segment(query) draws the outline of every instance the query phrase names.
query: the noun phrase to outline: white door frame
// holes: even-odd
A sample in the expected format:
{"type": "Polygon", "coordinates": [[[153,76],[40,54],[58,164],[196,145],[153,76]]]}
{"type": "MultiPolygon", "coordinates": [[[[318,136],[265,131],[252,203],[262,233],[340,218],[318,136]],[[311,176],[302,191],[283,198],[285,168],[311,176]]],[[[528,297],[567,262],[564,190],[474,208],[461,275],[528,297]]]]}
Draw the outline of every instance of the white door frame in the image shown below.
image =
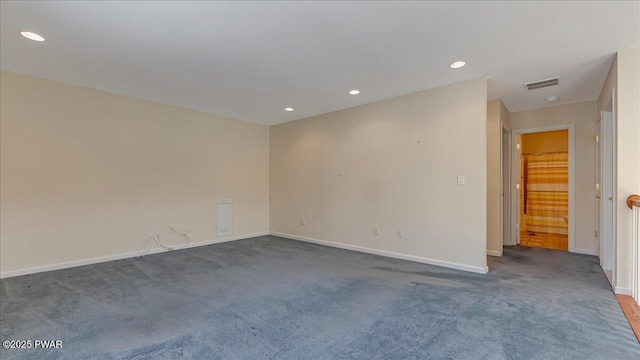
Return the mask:
{"type": "Polygon", "coordinates": [[[602,111],[599,118],[596,123],[596,127],[595,131],[596,135],[596,161],[595,165],[596,171],[595,197],[596,211],[595,216],[596,234],[596,255],[598,256],[600,265],[602,268],[603,262],[603,241],[602,226],[603,218],[601,192],[602,176],[603,172],[602,167],[603,163],[602,156],[602,141],[603,117],[604,111],[602,111]]]}
{"type": "Polygon", "coordinates": [[[510,131],[503,127],[501,128],[500,151],[500,159],[501,163],[500,170],[501,193],[500,216],[500,252],[502,255],[503,248],[505,243],[505,239],[509,239],[509,245],[514,245],[515,243],[510,232],[505,232],[505,226],[510,230],[512,222],[509,212],[511,201],[511,165],[512,161],[511,152],[512,145],[510,131]],[[505,180],[505,174],[509,176],[505,180]],[[507,158],[505,162],[505,154],[507,158]]]}
{"type": "Polygon", "coordinates": [[[600,230],[599,237],[595,240],[599,243],[600,251],[600,263],[605,273],[611,270],[611,275],[610,282],[615,289],[617,282],[616,278],[617,258],[617,185],[617,147],[616,143],[617,125],[616,110],[614,105],[616,96],[615,89],[612,89],[611,99],[605,108],[601,111],[599,123],[600,141],[596,145],[600,150],[599,178],[600,184],[600,189],[599,194],[601,197],[599,206],[596,209],[596,216],[600,216],[600,230]],[[609,259],[605,259],[605,246],[604,242],[605,238],[604,224],[605,220],[605,205],[610,201],[612,202],[610,232],[611,240],[610,238],[609,259]],[[604,188],[605,176],[610,175],[609,181],[610,183],[612,200],[608,199],[609,195],[603,192],[604,188]],[[611,174],[605,174],[608,167],[604,166],[607,158],[611,162],[610,166],[611,174]],[[605,150],[605,141],[610,141],[608,148],[610,148],[610,153],[605,150]],[[604,260],[608,260],[612,263],[609,264],[604,260]],[[607,269],[608,265],[612,268],[607,269]]]}
{"type": "Polygon", "coordinates": [[[515,162],[520,160],[520,149],[513,144],[520,144],[519,140],[519,136],[523,134],[536,133],[563,130],[568,130],[569,180],[568,197],[569,195],[568,208],[568,250],[571,252],[594,254],[591,252],[575,248],[575,123],[525,129],[518,129],[512,130],[512,157],[511,195],[512,199],[511,204],[511,215],[512,225],[511,230],[512,238],[516,240],[516,244],[520,244],[519,215],[519,195],[520,190],[516,188],[516,184],[520,184],[520,164],[515,162]]]}
{"type": "Polygon", "coordinates": [[[610,102],[611,104],[613,141],[612,145],[613,151],[612,149],[613,162],[612,166],[613,170],[613,204],[614,202],[613,211],[613,253],[612,276],[611,282],[614,289],[617,285],[617,212],[618,196],[617,177],[618,171],[617,164],[618,158],[617,151],[618,147],[617,142],[617,127],[616,88],[612,89],[612,94],[610,102]]]}
{"type": "Polygon", "coordinates": [[[615,178],[613,152],[613,148],[615,140],[613,129],[613,111],[604,110],[601,112],[600,129],[600,142],[596,145],[600,148],[599,184],[599,191],[596,192],[600,197],[598,213],[600,214],[599,223],[600,231],[598,240],[601,253],[601,265],[604,270],[613,270],[613,265],[615,262],[615,233],[614,229],[615,217],[615,178]]]}

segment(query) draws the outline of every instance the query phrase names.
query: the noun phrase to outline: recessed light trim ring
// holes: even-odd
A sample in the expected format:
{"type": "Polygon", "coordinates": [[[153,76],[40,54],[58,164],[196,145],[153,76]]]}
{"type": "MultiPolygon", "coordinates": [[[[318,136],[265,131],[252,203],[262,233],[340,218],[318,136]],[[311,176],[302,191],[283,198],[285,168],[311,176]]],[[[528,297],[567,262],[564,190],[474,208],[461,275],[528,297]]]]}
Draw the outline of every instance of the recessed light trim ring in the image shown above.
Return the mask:
{"type": "Polygon", "coordinates": [[[36,33],[28,31],[23,31],[19,33],[26,38],[34,41],[41,42],[45,41],[45,38],[42,36],[36,33]]]}

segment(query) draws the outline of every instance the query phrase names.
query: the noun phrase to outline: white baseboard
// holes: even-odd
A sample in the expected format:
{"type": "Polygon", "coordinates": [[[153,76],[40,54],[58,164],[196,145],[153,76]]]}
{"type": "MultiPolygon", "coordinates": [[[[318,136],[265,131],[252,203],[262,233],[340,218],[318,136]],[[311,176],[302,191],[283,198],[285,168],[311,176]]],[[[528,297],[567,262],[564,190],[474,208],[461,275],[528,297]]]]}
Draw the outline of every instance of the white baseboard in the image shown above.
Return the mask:
{"type": "Polygon", "coordinates": [[[487,250],[487,255],[492,256],[500,257],[503,256],[503,251],[487,250]]]}
{"type": "Polygon", "coordinates": [[[574,250],[569,250],[569,252],[580,254],[591,255],[596,255],[595,250],[583,249],[572,249],[574,250]]]}
{"type": "MultiPolygon", "coordinates": [[[[148,255],[169,251],[160,247],[150,249],[146,254],[145,254],[146,250],[118,254],[88,259],[79,260],[47,265],[27,268],[3,272],[0,273],[0,278],[6,278],[42,272],[93,264],[141,256],[143,254],[148,255]]],[[[224,237],[218,238],[213,240],[209,240],[191,243],[184,249],[238,240],[256,237],[269,235],[269,232],[261,232],[252,234],[224,237]]]]}
{"type": "Polygon", "coordinates": [[[624,295],[632,296],[632,292],[630,288],[621,287],[619,286],[615,286],[614,291],[614,293],[624,295]]]}
{"type": "Polygon", "coordinates": [[[321,240],[306,237],[271,231],[270,235],[296,240],[322,245],[355,251],[377,255],[405,260],[439,266],[454,269],[483,274],[488,273],[488,267],[479,267],[466,265],[450,262],[427,258],[404,254],[369,248],[321,240]]]}

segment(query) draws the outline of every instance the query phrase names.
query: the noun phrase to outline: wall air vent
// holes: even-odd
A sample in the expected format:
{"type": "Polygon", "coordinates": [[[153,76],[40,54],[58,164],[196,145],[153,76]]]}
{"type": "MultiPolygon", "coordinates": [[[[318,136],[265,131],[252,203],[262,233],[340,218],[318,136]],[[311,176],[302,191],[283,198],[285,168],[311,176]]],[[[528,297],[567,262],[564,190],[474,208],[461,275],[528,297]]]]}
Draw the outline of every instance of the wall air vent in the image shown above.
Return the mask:
{"type": "Polygon", "coordinates": [[[558,85],[558,78],[551,78],[553,79],[549,79],[526,83],[525,86],[528,90],[532,90],[546,87],[558,85]]]}

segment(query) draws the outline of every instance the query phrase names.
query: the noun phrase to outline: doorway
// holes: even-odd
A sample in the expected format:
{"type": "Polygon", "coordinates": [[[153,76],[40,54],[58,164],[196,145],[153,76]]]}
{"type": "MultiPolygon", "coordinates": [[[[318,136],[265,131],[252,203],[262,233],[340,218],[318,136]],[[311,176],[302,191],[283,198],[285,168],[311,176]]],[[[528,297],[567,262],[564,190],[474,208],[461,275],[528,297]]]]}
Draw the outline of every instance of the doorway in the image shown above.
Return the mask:
{"type": "Polygon", "coordinates": [[[615,208],[614,204],[615,194],[614,147],[614,123],[613,102],[611,101],[603,111],[596,125],[596,184],[595,188],[596,208],[596,248],[601,266],[610,282],[614,285],[615,239],[615,208]]]}
{"type": "Polygon", "coordinates": [[[520,162],[521,185],[520,200],[520,245],[526,246],[568,251],[568,130],[556,130],[556,131],[522,134],[520,138],[521,149],[520,162]]]}
{"type": "Polygon", "coordinates": [[[515,225],[511,229],[512,238],[516,239],[516,245],[545,248],[566,251],[574,251],[574,180],[574,124],[541,128],[513,130],[512,140],[515,145],[512,160],[512,185],[512,205],[511,218],[515,225]]]}

